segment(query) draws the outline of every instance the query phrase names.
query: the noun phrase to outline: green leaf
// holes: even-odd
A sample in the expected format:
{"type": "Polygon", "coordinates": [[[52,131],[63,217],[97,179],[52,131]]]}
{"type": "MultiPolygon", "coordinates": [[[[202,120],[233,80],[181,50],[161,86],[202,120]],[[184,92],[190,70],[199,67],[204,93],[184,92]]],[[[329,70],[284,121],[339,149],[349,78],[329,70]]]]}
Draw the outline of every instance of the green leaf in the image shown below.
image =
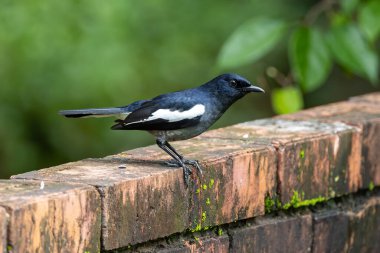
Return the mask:
{"type": "Polygon", "coordinates": [[[293,32],[289,45],[289,56],[293,73],[296,79],[300,84],[303,91],[310,92],[320,87],[326,79],[331,69],[331,61],[327,46],[322,35],[318,30],[306,27],[301,27],[293,32]]]}
{"type": "Polygon", "coordinates": [[[340,0],[340,3],[344,12],[349,14],[352,13],[357,6],[360,0],[340,0]]]}
{"type": "Polygon", "coordinates": [[[285,87],[287,88],[275,89],[273,90],[271,94],[272,106],[276,114],[283,114],[290,113],[298,111],[303,108],[303,99],[301,91],[297,88],[295,87],[285,87]]]}
{"type": "Polygon", "coordinates": [[[378,36],[380,32],[380,1],[378,0],[374,0],[372,1],[368,1],[359,11],[358,19],[359,23],[359,26],[366,36],[371,42],[374,42],[378,36]]]}
{"type": "Polygon", "coordinates": [[[285,33],[287,26],[285,21],[266,18],[256,18],[242,24],[227,40],[220,51],[218,59],[218,65],[222,68],[228,68],[237,67],[248,63],[253,62],[261,57],[273,48],[278,43],[285,33]]]}
{"type": "Polygon", "coordinates": [[[378,79],[378,59],[376,53],[369,46],[362,36],[359,30],[354,24],[349,24],[332,28],[328,36],[328,44],[333,55],[338,62],[338,63],[352,72],[369,80],[374,84],[378,79]]]}

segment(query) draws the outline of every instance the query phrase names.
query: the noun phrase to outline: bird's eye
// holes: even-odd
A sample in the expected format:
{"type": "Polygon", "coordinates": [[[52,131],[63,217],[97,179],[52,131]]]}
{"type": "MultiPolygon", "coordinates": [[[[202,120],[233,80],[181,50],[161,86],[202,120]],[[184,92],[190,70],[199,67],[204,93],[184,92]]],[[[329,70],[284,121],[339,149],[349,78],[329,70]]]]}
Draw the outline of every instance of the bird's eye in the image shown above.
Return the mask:
{"type": "Polygon", "coordinates": [[[237,81],[235,80],[231,80],[230,82],[231,86],[236,87],[237,85],[237,81]]]}

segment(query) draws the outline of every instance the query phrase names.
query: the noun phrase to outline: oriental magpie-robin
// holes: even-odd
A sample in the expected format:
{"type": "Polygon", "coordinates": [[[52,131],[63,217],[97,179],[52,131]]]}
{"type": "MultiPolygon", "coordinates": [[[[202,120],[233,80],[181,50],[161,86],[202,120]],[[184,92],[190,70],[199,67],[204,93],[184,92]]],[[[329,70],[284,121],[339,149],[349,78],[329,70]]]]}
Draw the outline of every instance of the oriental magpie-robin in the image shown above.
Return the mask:
{"type": "Polygon", "coordinates": [[[248,93],[253,92],[265,92],[261,88],[251,85],[249,81],[242,77],[236,74],[223,74],[196,88],[190,89],[164,94],[148,100],[141,100],[122,107],[103,108],[72,110],[66,110],[60,111],[60,114],[70,118],[117,116],[116,124],[110,129],[117,130],[144,130],[149,132],[155,136],[157,145],[173,158],[176,162],[167,164],[182,167],[184,172],[184,179],[187,186],[189,183],[189,176],[191,172],[189,165],[194,166],[201,175],[202,171],[197,160],[190,160],[186,159],[175,150],[168,142],[187,139],[194,137],[202,133],[210,127],[215,121],[219,119],[228,108],[236,101],[248,93]]]}

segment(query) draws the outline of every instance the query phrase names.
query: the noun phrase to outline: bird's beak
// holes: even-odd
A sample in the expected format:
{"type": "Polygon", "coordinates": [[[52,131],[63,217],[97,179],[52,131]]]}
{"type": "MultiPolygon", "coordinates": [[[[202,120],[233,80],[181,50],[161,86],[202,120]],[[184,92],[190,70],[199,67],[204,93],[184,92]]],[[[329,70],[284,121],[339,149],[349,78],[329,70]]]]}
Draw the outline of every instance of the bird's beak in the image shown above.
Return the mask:
{"type": "Polygon", "coordinates": [[[249,92],[261,92],[265,93],[265,92],[262,88],[255,86],[251,85],[251,86],[243,88],[244,91],[249,92]]]}

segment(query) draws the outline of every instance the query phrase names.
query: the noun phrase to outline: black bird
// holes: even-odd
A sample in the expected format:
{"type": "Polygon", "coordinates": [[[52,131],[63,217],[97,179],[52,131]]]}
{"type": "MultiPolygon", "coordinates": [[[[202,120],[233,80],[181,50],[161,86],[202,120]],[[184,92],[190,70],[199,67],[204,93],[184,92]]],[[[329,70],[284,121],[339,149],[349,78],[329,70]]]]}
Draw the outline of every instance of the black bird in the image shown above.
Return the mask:
{"type": "Polygon", "coordinates": [[[155,136],[157,145],[172,157],[176,161],[168,163],[169,165],[182,167],[184,171],[184,179],[187,186],[189,183],[189,177],[191,170],[188,165],[194,166],[201,175],[202,171],[197,160],[190,160],[186,159],[175,150],[168,142],[187,139],[194,137],[202,133],[210,127],[215,121],[219,119],[228,108],[235,102],[248,93],[253,92],[265,92],[261,88],[251,85],[249,81],[242,77],[236,74],[223,74],[196,88],[169,93],[161,95],[149,100],[140,100],[126,106],[119,107],[90,109],[70,110],[64,110],[59,112],[60,114],[70,118],[115,116],[119,118],[115,121],[118,124],[113,125],[111,129],[116,130],[144,130],[149,132],[155,136]]]}

